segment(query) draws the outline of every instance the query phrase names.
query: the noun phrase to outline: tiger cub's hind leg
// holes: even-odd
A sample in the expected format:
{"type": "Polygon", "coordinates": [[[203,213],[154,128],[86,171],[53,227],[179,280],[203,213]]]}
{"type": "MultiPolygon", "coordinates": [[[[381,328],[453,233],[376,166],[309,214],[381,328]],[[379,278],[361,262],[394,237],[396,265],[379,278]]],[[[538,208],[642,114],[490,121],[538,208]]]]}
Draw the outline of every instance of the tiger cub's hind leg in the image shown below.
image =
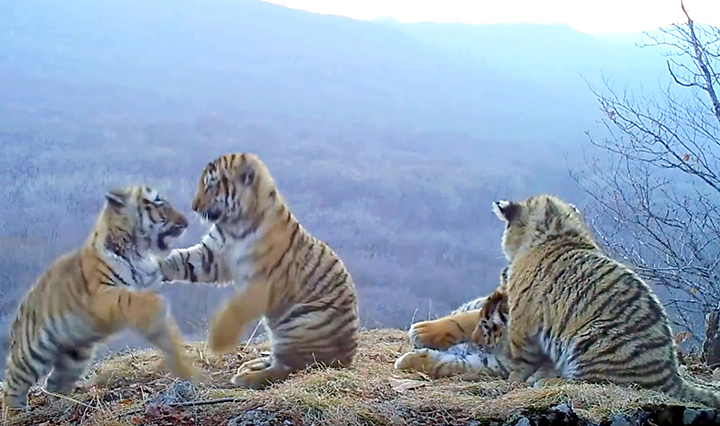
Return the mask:
{"type": "Polygon", "coordinates": [[[436,350],[425,348],[421,348],[404,354],[395,361],[394,368],[398,370],[410,372],[422,372],[428,374],[434,378],[441,378],[436,372],[437,359],[440,358],[440,352],[436,350]]]}
{"type": "Polygon", "coordinates": [[[44,357],[51,356],[52,352],[46,353],[41,357],[31,355],[41,353],[37,347],[33,347],[34,343],[30,343],[32,351],[26,355],[18,354],[19,346],[11,347],[11,354],[8,360],[3,385],[2,397],[3,409],[9,409],[9,414],[12,415],[14,411],[22,410],[27,407],[29,390],[48,374],[52,368],[52,361],[44,357]]]}
{"type": "Polygon", "coordinates": [[[464,344],[459,344],[445,351],[440,351],[426,348],[414,350],[403,355],[396,360],[394,364],[395,369],[408,372],[422,372],[435,379],[471,373],[482,373],[505,378],[510,373],[504,364],[505,360],[493,354],[480,349],[468,351],[464,344]]]}
{"type": "MultiPolygon", "coordinates": [[[[511,381],[528,381],[533,376],[540,378],[551,376],[547,371],[547,364],[551,362],[552,368],[556,367],[549,359],[535,339],[525,336],[518,338],[519,333],[514,335],[509,333],[511,352],[512,368],[508,380],[511,381]]],[[[510,333],[511,323],[508,328],[510,333]]]]}
{"type": "Polygon", "coordinates": [[[529,377],[526,381],[527,383],[532,385],[537,388],[547,386],[555,386],[563,383],[567,380],[562,378],[560,372],[555,367],[553,362],[547,357],[546,361],[538,368],[536,372],[529,377]]]}
{"type": "Polygon", "coordinates": [[[29,381],[24,378],[12,377],[6,373],[3,391],[2,401],[4,410],[8,410],[11,415],[14,414],[14,411],[19,411],[28,407],[28,394],[31,388],[40,378],[33,378],[29,381]]]}
{"type": "Polygon", "coordinates": [[[274,382],[286,379],[291,374],[292,370],[280,364],[275,357],[264,357],[248,361],[242,364],[235,375],[231,380],[232,384],[239,387],[259,390],[274,382]]]}
{"type": "Polygon", "coordinates": [[[439,350],[446,350],[456,344],[468,341],[477,325],[480,318],[480,310],[471,310],[428,321],[424,321],[413,324],[408,332],[408,336],[411,342],[417,348],[427,348],[439,350]]]}
{"type": "Polygon", "coordinates": [[[94,354],[93,346],[73,348],[69,347],[63,349],[57,356],[53,364],[53,369],[47,379],[46,386],[46,390],[53,393],[66,394],[73,390],[80,380],[88,370],[94,354]]]}

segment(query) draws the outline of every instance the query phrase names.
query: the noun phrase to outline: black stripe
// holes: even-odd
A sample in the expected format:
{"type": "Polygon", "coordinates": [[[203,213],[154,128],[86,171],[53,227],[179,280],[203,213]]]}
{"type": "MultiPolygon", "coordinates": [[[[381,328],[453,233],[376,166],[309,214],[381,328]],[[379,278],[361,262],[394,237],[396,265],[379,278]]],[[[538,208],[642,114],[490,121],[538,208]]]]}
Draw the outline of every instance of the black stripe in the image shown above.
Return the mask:
{"type": "MultiPolygon", "coordinates": [[[[656,304],[652,303],[647,311],[642,317],[642,320],[638,321],[637,320],[634,315],[627,315],[627,320],[625,323],[627,332],[631,334],[636,334],[655,326],[659,323],[665,321],[665,317],[662,311],[661,311],[652,307],[656,304]]],[[[639,310],[643,308],[636,304],[636,309],[639,310]]]]}
{"type": "MultiPolygon", "coordinates": [[[[328,266],[317,278],[313,280],[315,283],[324,281],[329,273],[334,270],[336,266],[340,263],[338,258],[334,258],[333,260],[328,266]]],[[[302,284],[304,288],[307,284],[307,282],[309,277],[308,275],[302,284]]]]}
{"type": "Polygon", "coordinates": [[[40,377],[39,373],[29,361],[31,358],[27,357],[23,357],[15,360],[15,366],[23,373],[28,376],[26,380],[28,379],[33,382],[37,382],[40,377]]]}
{"type": "Polygon", "coordinates": [[[322,336],[328,338],[333,342],[333,346],[345,348],[350,351],[356,349],[357,345],[356,340],[351,338],[350,336],[354,335],[357,331],[356,327],[349,327],[355,320],[354,315],[345,315],[338,321],[333,322],[334,327],[324,332],[322,336]],[[340,334],[342,330],[344,333],[340,334]]]}
{"type": "Polygon", "coordinates": [[[187,253],[180,252],[180,258],[182,262],[183,270],[183,275],[185,279],[191,282],[198,282],[198,277],[195,272],[195,268],[193,264],[189,261],[190,257],[189,251],[185,252],[187,253]]]}
{"type": "Polygon", "coordinates": [[[657,379],[653,381],[640,381],[634,382],[647,389],[662,390],[671,386],[672,382],[672,377],[678,374],[668,369],[668,374],[661,376],[657,379]]]}
{"type": "Polygon", "coordinates": [[[88,280],[86,279],[85,272],[83,266],[82,258],[78,255],[78,269],[80,272],[83,288],[86,293],[90,293],[88,280]]]}
{"type": "Polygon", "coordinates": [[[643,378],[664,373],[662,376],[667,377],[676,373],[676,369],[672,368],[670,363],[664,360],[657,360],[653,361],[649,361],[638,365],[629,366],[629,368],[624,369],[610,370],[609,373],[616,376],[625,378],[630,377],[632,378],[637,377],[637,382],[641,384],[643,378]]]}
{"type": "Polygon", "coordinates": [[[112,275],[112,279],[110,276],[112,282],[118,281],[124,285],[127,286],[131,286],[126,282],[118,275],[114,269],[109,266],[111,265],[106,265],[108,270],[112,275]]]}
{"type": "MultiPolygon", "coordinates": [[[[569,283],[568,287],[572,288],[575,291],[574,298],[566,304],[566,312],[562,319],[558,324],[562,326],[569,324],[571,317],[577,314],[578,307],[582,301],[586,301],[586,292],[572,284],[576,283],[569,283]]],[[[608,276],[614,272],[616,268],[609,268],[594,278],[593,283],[605,280],[608,276]]],[[[603,295],[611,288],[617,284],[619,278],[609,283],[604,288],[599,289],[597,293],[603,295]]],[[[607,298],[603,304],[599,308],[594,310],[599,313],[603,313],[608,304],[612,302],[612,298],[607,298]]],[[[590,288],[590,284],[582,287],[590,288]]],[[[557,332],[560,334],[561,330],[557,332]]]]}
{"type": "MultiPolygon", "coordinates": [[[[138,221],[142,216],[142,209],[140,203],[139,202],[136,206],[137,214],[138,221]]],[[[149,218],[152,220],[152,217],[149,218]]]]}
{"type": "Polygon", "coordinates": [[[217,231],[221,239],[221,243],[224,244],[226,242],[226,238],[224,235],[222,228],[216,225],[215,228],[217,231]]]}
{"type": "MultiPolygon", "coordinates": [[[[590,338],[585,339],[582,343],[576,346],[578,353],[585,353],[591,345],[597,342],[599,336],[607,338],[609,331],[613,333],[620,328],[625,332],[624,335],[630,337],[629,341],[634,341],[638,338],[632,334],[628,333],[624,330],[627,326],[627,322],[609,321],[601,327],[596,328],[594,335],[590,338]]],[[[629,308],[630,305],[636,303],[643,295],[641,291],[636,291],[636,293],[617,304],[617,310],[621,312],[629,308]]],[[[602,356],[614,353],[628,341],[621,338],[615,338],[617,343],[599,352],[594,353],[595,356],[602,356]]],[[[603,304],[603,308],[613,302],[618,302],[609,296],[603,304]]],[[[602,309],[597,312],[604,312],[602,309]]]]}
{"type": "MultiPolygon", "coordinates": [[[[638,359],[650,351],[667,347],[671,341],[664,336],[656,339],[650,339],[634,347],[629,354],[624,354],[621,358],[599,359],[598,356],[614,354],[618,354],[620,348],[630,343],[635,343],[634,339],[619,343],[613,351],[606,350],[599,353],[591,361],[584,363],[583,371],[588,371],[592,372],[596,371],[600,372],[604,366],[610,366],[619,367],[626,366],[631,360],[638,359]]],[[[648,360],[647,363],[658,362],[655,360],[648,360]]],[[[640,368],[645,364],[635,364],[640,368]]]]}
{"type": "Polygon", "coordinates": [[[25,324],[23,324],[23,332],[24,342],[27,346],[29,350],[30,346],[33,339],[33,336],[30,328],[34,326],[34,318],[35,310],[31,308],[30,312],[25,316],[25,324]]]}
{"type": "Polygon", "coordinates": [[[314,275],[325,257],[326,247],[325,245],[321,245],[321,250],[317,257],[314,265],[310,271],[304,276],[301,284],[303,288],[307,286],[308,282],[314,275]]]}
{"type": "Polygon", "coordinates": [[[215,260],[214,253],[203,241],[201,244],[204,249],[200,254],[204,253],[207,255],[201,257],[202,261],[202,265],[205,272],[209,274],[215,260]]]}
{"type": "Polygon", "coordinates": [[[40,364],[46,365],[50,364],[51,360],[47,358],[42,354],[35,349],[32,344],[28,344],[28,351],[31,359],[35,361],[42,363],[40,364]]]}
{"type": "MultiPolygon", "coordinates": [[[[333,308],[333,306],[337,299],[343,295],[339,293],[333,300],[317,305],[303,304],[297,305],[292,309],[290,314],[285,317],[282,322],[278,323],[278,327],[293,321],[308,314],[315,312],[326,312],[333,308]]],[[[306,327],[305,324],[301,324],[303,328],[312,329],[317,329],[323,327],[325,323],[324,321],[319,327],[306,327]]],[[[294,329],[288,327],[288,331],[294,329]]],[[[301,325],[297,324],[295,328],[301,325]]]]}
{"type": "MultiPolygon", "coordinates": [[[[337,301],[346,295],[340,292],[337,296],[327,303],[323,304],[321,308],[314,310],[317,311],[325,312],[325,318],[321,323],[312,325],[307,327],[308,330],[312,330],[314,331],[322,329],[330,325],[340,317],[349,313],[349,305],[353,304],[354,300],[350,298],[343,303],[338,305],[337,301]]],[[[354,320],[354,315],[349,315],[350,320],[354,320]]],[[[334,335],[331,331],[329,334],[334,335]]]]}
{"type": "Polygon", "coordinates": [[[279,267],[283,260],[287,255],[293,247],[295,242],[295,238],[297,237],[299,229],[300,229],[299,223],[296,222],[289,242],[287,247],[279,257],[275,263],[267,273],[268,276],[271,276],[275,270],[279,267]]]}
{"type": "Polygon", "coordinates": [[[316,281],[315,288],[306,299],[316,299],[325,294],[333,288],[346,283],[349,277],[349,275],[345,269],[340,269],[331,277],[323,281],[316,281]],[[319,286],[320,283],[323,283],[323,286],[319,286]]]}

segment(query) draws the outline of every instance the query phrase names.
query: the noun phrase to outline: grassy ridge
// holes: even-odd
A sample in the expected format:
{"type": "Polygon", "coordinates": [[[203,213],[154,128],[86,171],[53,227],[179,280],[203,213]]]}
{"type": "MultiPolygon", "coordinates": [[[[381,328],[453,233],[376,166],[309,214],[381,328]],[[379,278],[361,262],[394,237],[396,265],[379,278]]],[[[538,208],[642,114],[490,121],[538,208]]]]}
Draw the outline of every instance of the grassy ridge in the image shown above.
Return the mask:
{"type": "MultiPolygon", "coordinates": [[[[6,421],[7,425],[226,425],[230,419],[243,416],[237,424],[300,425],[339,425],[466,424],[473,419],[481,423],[504,422],[525,414],[542,412],[558,404],[567,403],[580,418],[598,423],[617,413],[627,413],[639,408],[683,403],[658,393],[609,385],[572,384],[538,389],[482,375],[430,380],[418,373],[403,373],[393,369],[393,362],[402,354],[412,349],[404,331],[393,329],[362,331],[360,349],[353,367],[345,370],[319,369],[298,372],[285,381],[262,391],[235,389],[228,381],[242,362],[269,353],[268,342],[241,343],[236,354],[215,357],[209,354],[204,342],[192,343],[189,348],[197,358],[197,363],[209,376],[203,383],[182,382],[162,372],[162,357],[154,350],[126,351],[95,363],[88,386],[66,397],[59,398],[36,388],[30,393],[31,410],[6,421]]],[[[705,376],[707,371],[691,367],[696,376],[705,376]]]]}

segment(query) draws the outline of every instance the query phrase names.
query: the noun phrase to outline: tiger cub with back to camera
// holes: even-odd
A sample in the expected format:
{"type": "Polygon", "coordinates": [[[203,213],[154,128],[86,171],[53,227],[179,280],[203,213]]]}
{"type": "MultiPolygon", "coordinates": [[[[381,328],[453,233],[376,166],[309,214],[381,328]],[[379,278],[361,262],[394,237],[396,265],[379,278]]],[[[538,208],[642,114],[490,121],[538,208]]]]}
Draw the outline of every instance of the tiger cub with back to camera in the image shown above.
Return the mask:
{"type": "MultiPolygon", "coordinates": [[[[550,358],[563,379],[538,379],[536,386],[557,383],[564,379],[598,383],[607,381],[619,384],[637,384],[644,388],[661,391],[677,398],[698,402],[720,409],[720,393],[702,385],[689,382],[680,376],[669,320],[657,297],[645,282],[629,268],[603,254],[588,227],[575,207],[551,195],[537,195],[520,202],[500,201],[493,203],[495,214],[506,223],[502,241],[502,249],[509,262],[507,281],[496,291],[505,294],[509,303],[509,320],[506,331],[513,363],[510,380],[523,381],[536,371],[542,359],[550,358]]],[[[476,330],[476,339],[483,340],[483,330],[476,330]]]]}
{"type": "Polygon", "coordinates": [[[328,245],[305,230],[291,212],[264,163],[253,153],[225,154],[208,164],[202,171],[192,203],[193,210],[212,222],[212,227],[199,244],[189,248],[175,250],[164,260],[162,270],[166,281],[182,280],[197,282],[216,283],[232,281],[243,287],[213,317],[208,341],[211,351],[216,354],[233,351],[246,324],[260,316],[269,332],[272,348],[270,356],[248,361],[241,365],[231,382],[236,386],[259,389],[270,383],[285,379],[290,373],[318,363],[328,366],[349,367],[357,350],[358,316],[357,299],[352,278],[339,258],[328,245]]]}
{"type": "Polygon", "coordinates": [[[193,378],[199,374],[188,357],[178,328],[163,297],[153,290],[163,282],[157,257],[167,255],[168,242],[184,233],[188,223],[184,216],[154,190],[146,186],[135,186],[110,191],[106,194],[106,202],[83,246],[58,258],[38,279],[22,299],[11,327],[2,400],[4,408],[14,411],[27,406],[27,395],[30,388],[47,376],[46,390],[66,394],[85,373],[94,356],[94,350],[98,343],[128,327],[137,331],[163,352],[170,371],[181,378],[193,378]]]}

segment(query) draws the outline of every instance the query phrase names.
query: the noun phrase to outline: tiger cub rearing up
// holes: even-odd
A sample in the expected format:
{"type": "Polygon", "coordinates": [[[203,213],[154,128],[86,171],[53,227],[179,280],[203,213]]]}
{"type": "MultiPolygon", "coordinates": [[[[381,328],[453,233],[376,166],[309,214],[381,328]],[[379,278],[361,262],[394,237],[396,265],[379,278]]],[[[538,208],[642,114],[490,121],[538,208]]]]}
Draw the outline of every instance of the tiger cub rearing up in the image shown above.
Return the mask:
{"type": "Polygon", "coordinates": [[[244,287],[212,318],[209,339],[210,350],[217,354],[232,351],[246,325],[255,318],[262,316],[272,344],[271,356],[248,361],[241,365],[231,382],[236,386],[260,389],[269,383],[285,379],[292,372],[319,363],[329,366],[347,367],[352,363],[357,346],[358,310],[353,280],[342,262],[326,243],[312,236],[291,213],[266,166],[256,155],[248,153],[226,154],[209,163],[203,170],[191,208],[214,224],[201,243],[189,248],[173,250],[162,266],[165,281],[186,280],[193,282],[233,282],[244,287]]]}
{"type": "MultiPolygon", "coordinates": [[[[506,293],[509,304],[509,320],[506,331],[513,363],[510,380],[526,380],[538,367],[540,358],[550,357],[563,379],[600,383],[606,381],[622,384],[637,384],[642,387],[664,392],[676,398],[699,402],[720,409],[720,393],[685,380],[681,377],[668,318],[657,298],[644,281],[630,269],[603,254],[576,208],[553,196],[539,194],[520,202],[499,201],[493,204],[494,211],[506,224],[501,246],[509,262],[508,280],[498,291],[506,293]]],[[[540,380],[536,385],[551,383],[558,379],[540,380]]]]}
{"type": "Polygon", "coordinates": [[[168,240],[179,237],[187,227],[187,219],[154,190],[144,185],[108,191],[106,203],[99,215],[92,231],[82,247],[58,258],[38,279],[22,300],[11,328],[3,394],[3,407],[15,410],[26,407],[29,388],[47,376],[46,390],[67,394],[84,374],[93,358],[95,345],[109,336],[131,326],[164,352],[168,368],[180,378],[191,378],[198,372],[186,356],[179,331],[163,298],[149,287],[161,285],[162,281],[157,255],[167,255],[168,240]]]}

